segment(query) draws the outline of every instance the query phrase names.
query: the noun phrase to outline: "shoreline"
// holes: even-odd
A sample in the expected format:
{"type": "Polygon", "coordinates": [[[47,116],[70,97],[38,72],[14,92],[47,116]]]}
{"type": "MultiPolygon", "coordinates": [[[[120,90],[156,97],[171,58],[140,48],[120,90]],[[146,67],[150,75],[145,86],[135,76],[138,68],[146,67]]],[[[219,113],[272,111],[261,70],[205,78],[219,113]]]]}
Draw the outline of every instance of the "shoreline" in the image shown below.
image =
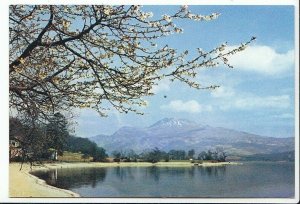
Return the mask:
{"type": "Polygon", "coordinates": [[[80,195],[67,189],[63,189],[59,188],[49,185],[43,180],[29,173],[33,171],[46,170],[50,169],[46,166],[48,165],[42,166],[33,166],[31,171],[29,163],[24,163],[21,172],[20,169],[20,163],[9,163],[9,198],[29,198],[33,197],[40,198],[61,198],[76,197],[80,197],[80,195]]]}
{"type": "Polygon", "coordinates": [[[74,168],[105,167],[148,167],[152,166],[165,167],[209,167],[213,166],[234,165],[239,165],[243,163],[231,162],[207,163],[196,165],[189,162],[160,162],[156,163],[140,162],[122,162],[118,163],[116,162],[110,163],[90,162],[82,163],[84,162],[76,163],[57,162],[53,163],[46,163],[42,165],[33,166],[31,171],[29,163],[24,163],[21,171],[19,171],[21,163],[9,163],[9,197],[14,198],[39,197],[44,197],[48,198],[52,197],[61,198],[76,197],[80,197],[80,195],[67,189],[63,189],[59,188],[49,185],[43,180],[31,174],[30,172],[39,171],[43,171],[51,169],[64,168],[74,168]]]}

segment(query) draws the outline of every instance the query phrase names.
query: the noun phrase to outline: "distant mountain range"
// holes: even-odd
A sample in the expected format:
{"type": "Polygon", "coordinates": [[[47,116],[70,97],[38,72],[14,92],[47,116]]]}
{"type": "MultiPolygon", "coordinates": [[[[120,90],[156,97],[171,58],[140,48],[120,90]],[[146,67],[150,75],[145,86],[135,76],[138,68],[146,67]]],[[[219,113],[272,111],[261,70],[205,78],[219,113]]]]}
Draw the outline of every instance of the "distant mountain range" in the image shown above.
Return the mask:
{"type": "Polygon", "coordinates": [[[266,137],[226,128],[218,127],[213,127],[206,125],[202,125],[185,119],[165,118],[146,128],[128,127],[123,127],[118,130],[112,135],[99,135],[89,138],[90,140],[95,142],[99,146],[104,147],[109,153],[115,150],[125,150],[132,149],[137,152],[140,152],[146,149],[151,149],[155,147],[167,151],[174,149],[188,150],[193,149],[198,153],[204,150],[212,149],[218,146],[223,147],[228,154],[241,156],[257,154],[264,154],[285,152],[294,150],[294,137],[284,138],[266,137]]]}

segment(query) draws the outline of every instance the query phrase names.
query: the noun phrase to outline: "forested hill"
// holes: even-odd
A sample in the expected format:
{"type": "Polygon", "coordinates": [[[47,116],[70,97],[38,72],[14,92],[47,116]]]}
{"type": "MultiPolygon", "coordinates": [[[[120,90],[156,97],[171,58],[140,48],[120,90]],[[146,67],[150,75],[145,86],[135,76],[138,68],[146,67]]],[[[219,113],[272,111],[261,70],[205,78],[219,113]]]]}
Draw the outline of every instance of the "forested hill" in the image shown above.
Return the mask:
{"type": "Polygon", "coordinates": [[[98,147],[96,143],[91,141],[87,138],[76,137],[74,136],[69,136],[66,141],[66,144],[64,149],[65,151],[74,152],[80,152],[84,154],[84,155],[88,155],[93,157],[94,161],[100,161],[104,159],[107,155],[105,151],[106,150],[101,147],[98,147]]]}

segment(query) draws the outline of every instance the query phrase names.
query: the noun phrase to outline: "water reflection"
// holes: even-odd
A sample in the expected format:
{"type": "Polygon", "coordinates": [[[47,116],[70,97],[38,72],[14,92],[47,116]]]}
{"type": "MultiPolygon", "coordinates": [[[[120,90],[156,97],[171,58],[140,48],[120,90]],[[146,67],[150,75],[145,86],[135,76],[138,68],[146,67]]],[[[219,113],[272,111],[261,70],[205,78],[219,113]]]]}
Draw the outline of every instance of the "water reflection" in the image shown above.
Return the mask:
{"type": "Polygon", "coordinates": [[[79,193],[84,197],[181,197],[270,197],[274,196],[281,197],[293,196],[294,176],[294,171],[293,164],[264,164],[255,163],[246,165],[205,167],[201,166],[179,167],[159,167],[155,166],[147,167],[121,167],[99,168],[75,168],[55,169],[45,172],[35,172],[34,174],[44,180],[51,185],[71,190],[79,193]]]}
{"type": "MultiPolygon", "coordinates": [[[[56,169],[50,170],[46,172],[35,172],[34,174],[39,177],[45,180],[49,184],[55,186],[59,186],[63,188],[72,188],[77,187],[83,185],[90,185],[94,188],[98,182],[102,182],[105,180],[107,168],[81,168],[79,169],[75,168],[73,169],[56,169]]],[[[146,167],[144,173],[145,179],[153,180],[158,183],[162,175],[174,176],[175,177],[183,175],[188,175],[189,178],[193,178],[197,170],[203,176],[215,177],[224,176],[226,170],[226,166],[214,167],[199,167],[181,168],[163,167],[159,167],[154,166],[150,167],[146,167]]],[[[112,168],[115,176],[121,181],[128,180],[132,180],[136,179],[137,175],[137,168],[132,168],[116,167],[112,168]]]]}
{"type": "Polygon", "coordinates": [[[201,175],[203,176],[207,176],[212,177],[210,176],[219,177],[223,177],[225,175],[226,171],[226,166],[219,166],[217,167],[202,167],[198,168],[201,175]]]}
{"type": "Polygon", "coordinates": [[[97,184],[97,183],[102,182],[105,180],[106,174],[107,169],[105,168],[72,168],[68,169],[53,169],[46,172],[42,172],[42,171],[32,173],[36,176],[44,180],[49,184],[55,186],[68,189],[73,188],[79,187],[85,185],[89,185],[93,188],[95,188],[97,184]]]}
{"type": "MultiPolygon", "coordinates": [[[[108,170],[112,170],[113,175],[114,175],[122,182],[128,180],[135,180],[139,175],[139,169],[143,169],[143,173],[142,177],[149,180],[154,180],[157,184],[163,176],[167,177],[171,176],[176,178],[177,177],[186,175],[190,178],[195,177],[197,171],[202,176],[215,177],[224,176],[226,170],[226,166],[214,167],[200,167],[194,166],[187,168],[161,167],[152,166],[150,167],[141,168],[119,167],[111,168],[108,170]]],[[[105,179],[108,168],[81,168],[79,169],[75,168],[73,169],[56,169],[50,170],[46,172],[35,172],[34,174],[42,179],[46,180],[47,183],[51,185],[69,189],[79,187],[83,185],[91,185],[92,188],[96,187],[97,183],[102,183],[105,179]]]]}
{"type": "Polygon", "coordinates": [[[132,171],[132,168],[116,167],[114,169],[113,167],[116,176],[122,181],[127,179],[131,179],[134,180],[135,178],[135,177],[132,171]]]}
{"type": "Polygon", "coordinates": [[[160,172],[159,168],[158,168],[154,166],[146,168],[145,175],[146,178],[150,178],[151,179],[152,177],[155,182],[159,182],[160,176],[160,172]]]}
{"type": "MultiPolygon", "coordinates": [[[[164,175],[177,177],[186,175],[190,178],[192,178],[196,175],[196,171],[197,171],[202,175],[200,176],[217,177],[222,177],[225,175],[226,171],[226,166],[210,167],[200,167],[194,166],[186,168],[163,167],[158,167],[152,166],[154,167],[149,167],[145,169],[145,178],[152,179],[157,182],[159,181],[161,177],[164,177],[164,175]]],[[[130,171],[130,167],[128,170],[130,171]]]]}
{"type": "Polygon", "coordinates": [[[197,167],[192,166],[194,167],[188,169],[188,174],[190,178],[193,178],[195,175],[195,171],[197,167]]]}

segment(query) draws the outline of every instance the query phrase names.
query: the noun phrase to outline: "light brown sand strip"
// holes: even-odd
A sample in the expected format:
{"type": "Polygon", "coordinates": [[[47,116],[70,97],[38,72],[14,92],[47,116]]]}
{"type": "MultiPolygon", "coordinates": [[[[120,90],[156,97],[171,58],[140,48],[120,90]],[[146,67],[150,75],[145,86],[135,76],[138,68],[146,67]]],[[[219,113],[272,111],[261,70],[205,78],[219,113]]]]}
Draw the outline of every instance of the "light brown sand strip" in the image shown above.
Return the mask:
{"type": "MultiPolygon", "coordinates": [[[[20,172],[20,164],[18,163],[13,163],[9,165],[9,196],[12,197],[63,197],[79,197],[79,195],[71,191],[54,187],[46,184],[45,181],[41,180],[34,176],[29,173],[30,169],[30,167],[28,164],[24,164],[22,169],[20,172]]],[[[46,168],[44,167],[33,167],[33,170],[36,170],[46,168]]]]}

